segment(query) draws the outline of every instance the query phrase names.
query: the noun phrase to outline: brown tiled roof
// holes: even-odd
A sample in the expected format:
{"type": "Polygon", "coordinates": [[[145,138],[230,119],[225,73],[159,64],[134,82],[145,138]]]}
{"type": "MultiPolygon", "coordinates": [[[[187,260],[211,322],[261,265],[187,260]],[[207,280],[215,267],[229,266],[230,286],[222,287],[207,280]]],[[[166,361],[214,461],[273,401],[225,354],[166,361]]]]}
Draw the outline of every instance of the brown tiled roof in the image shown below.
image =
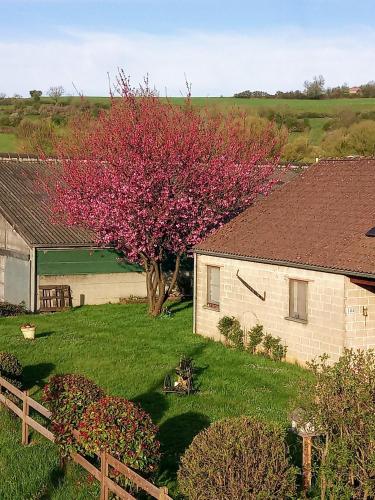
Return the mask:
{"type": "Polygon", "coordinates": [[[266,198],[260,200],[229,223],[212,234],[194,249],[198,252],[217,253],[263,261],[309,267],[316,267],[351,274],[375,275],[375,238],[365,236],[366,231],[375,226],[375,159],[346,159],[342,160],[324,160],[310,167],[280,189],[275,190],[266,198]]]}
{"type": "Polygon", "coordinates": [[[29,158],[16,160],[0,159],[0,212],[5,218],[25,240],[31,246],[57,247],[62,246],[84,246],[93,244],[93,237],[88,231],[77,228],[51,223],[51,213],[48,207],[46,197],[36,189],[36,180],[41,168],[46,168],[46,164],[29,158]]]}

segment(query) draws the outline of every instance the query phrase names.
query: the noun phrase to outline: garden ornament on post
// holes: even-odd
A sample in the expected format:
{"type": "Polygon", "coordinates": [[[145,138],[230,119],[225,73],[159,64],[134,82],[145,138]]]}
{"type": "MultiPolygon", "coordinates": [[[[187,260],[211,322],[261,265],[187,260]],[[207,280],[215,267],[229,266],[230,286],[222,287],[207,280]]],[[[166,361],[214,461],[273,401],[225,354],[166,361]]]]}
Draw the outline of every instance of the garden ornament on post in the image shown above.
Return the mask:
{"type": "Polygon", "coordinates": [[[312,422],[306,421],[306,414],[305,410],[301,408],[296,408],[291,415],[291,425],[292,431],[302,438],[302,464],[303,486],[304,491],[311,489],[312,479],[312,441],[315,436],[321,435],[321,433],[316,431],[316,430],[312,422]]]}
{"type": "Polygon", "coordinates": [[[165,377],[164,384],[163,392],[170,392],[184,394],[190,394],[193,390],[193,375],[194,369],[193,362],[192,358],[182,356],[179,364],[175,371],[177,375],[177,379],[172,385],[172,380],[169,374],[165,377]]]}

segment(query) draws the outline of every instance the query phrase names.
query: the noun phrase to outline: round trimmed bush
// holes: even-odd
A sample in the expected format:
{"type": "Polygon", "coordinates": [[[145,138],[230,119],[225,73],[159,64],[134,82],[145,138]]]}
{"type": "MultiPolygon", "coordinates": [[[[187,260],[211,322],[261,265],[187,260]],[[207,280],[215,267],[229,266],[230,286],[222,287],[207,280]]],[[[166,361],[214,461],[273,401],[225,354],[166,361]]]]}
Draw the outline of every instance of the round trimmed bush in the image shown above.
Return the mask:
{"type": "Polygon", "coordinates": [[[10,353],[6,352],[0,352],[0,375],[6,380],[18,388],[22,389],[22,376],[23,368],[17,357],[10,353]]]}
{"type": "Polygon", "coordinates": [[[82,375],[76,374],[54,375],[43,390],[43,400],[47,405],[51,412],[52,431],[54,432],[56,438],[56,442],[60,447],[61,452],[63,456],[68,455],[72,451],[81,451],[81,446],[77,442],[73,435],[73,430],[77,430],[83,414],[87,407],[91,404],[104,396],[104,391],[91,380],[82,375]]]}
{"type": "Polygon", "coordinates": [[[139,406],[121,397],[105,397],[91,404],[83,414],[79,427],[82,445],[87,454],[93,454],[105,451],[132,468],[141,471],[143,475],[150,475],[157,469],[160,458],[160,444],[156,437],[158,429],[153,423],[150,416],[139,406]]]}
{"type": "Polygon", "coordinates": [[[178,473],[179,489],[190,500],[214,499],[221,500],[237,499],[250,500],[292,498],[296,490],[296,468],[290,464],[288,457],[284,431],[276,426],[264,423],[254,418],[240,417],[216,422],[196,436],[182,458],[178,473]]]}

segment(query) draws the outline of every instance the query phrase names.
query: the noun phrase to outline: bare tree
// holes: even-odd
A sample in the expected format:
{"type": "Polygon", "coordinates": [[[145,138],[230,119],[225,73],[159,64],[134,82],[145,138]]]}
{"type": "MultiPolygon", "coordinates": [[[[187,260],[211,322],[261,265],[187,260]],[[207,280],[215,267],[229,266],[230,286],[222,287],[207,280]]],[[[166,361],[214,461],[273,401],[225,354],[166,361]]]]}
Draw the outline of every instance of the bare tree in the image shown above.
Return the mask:
{"type": "Polygon", "coordinates": [[[64,87],[60,85],[58,86],[52,86],[48,89],[47,94],[50,97],[57,103],[60,98],[64,95],[65,91],[64,87]]]}

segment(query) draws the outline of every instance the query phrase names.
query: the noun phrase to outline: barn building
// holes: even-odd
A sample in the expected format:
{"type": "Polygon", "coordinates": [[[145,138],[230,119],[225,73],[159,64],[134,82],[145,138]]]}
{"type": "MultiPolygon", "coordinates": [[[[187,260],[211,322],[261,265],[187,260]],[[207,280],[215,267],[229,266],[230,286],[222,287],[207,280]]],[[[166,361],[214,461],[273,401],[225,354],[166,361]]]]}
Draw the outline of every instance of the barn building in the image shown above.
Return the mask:
{"type": "Polygon", "coordinates": [[[36,190],[36,179],[41,168],[46,168],[46,164],[32,158],[0,158],[0,300],[16,304],[23,302],[30,311],[54,310],[71,305],[96,304],[115,302],[128,296],[146,297],[146,286],[145,277],[140,267],[125,261],[111,248],[98,248],[95,244],[91,233],[82,229],[53,224],[45,196],[36,190]]]}

